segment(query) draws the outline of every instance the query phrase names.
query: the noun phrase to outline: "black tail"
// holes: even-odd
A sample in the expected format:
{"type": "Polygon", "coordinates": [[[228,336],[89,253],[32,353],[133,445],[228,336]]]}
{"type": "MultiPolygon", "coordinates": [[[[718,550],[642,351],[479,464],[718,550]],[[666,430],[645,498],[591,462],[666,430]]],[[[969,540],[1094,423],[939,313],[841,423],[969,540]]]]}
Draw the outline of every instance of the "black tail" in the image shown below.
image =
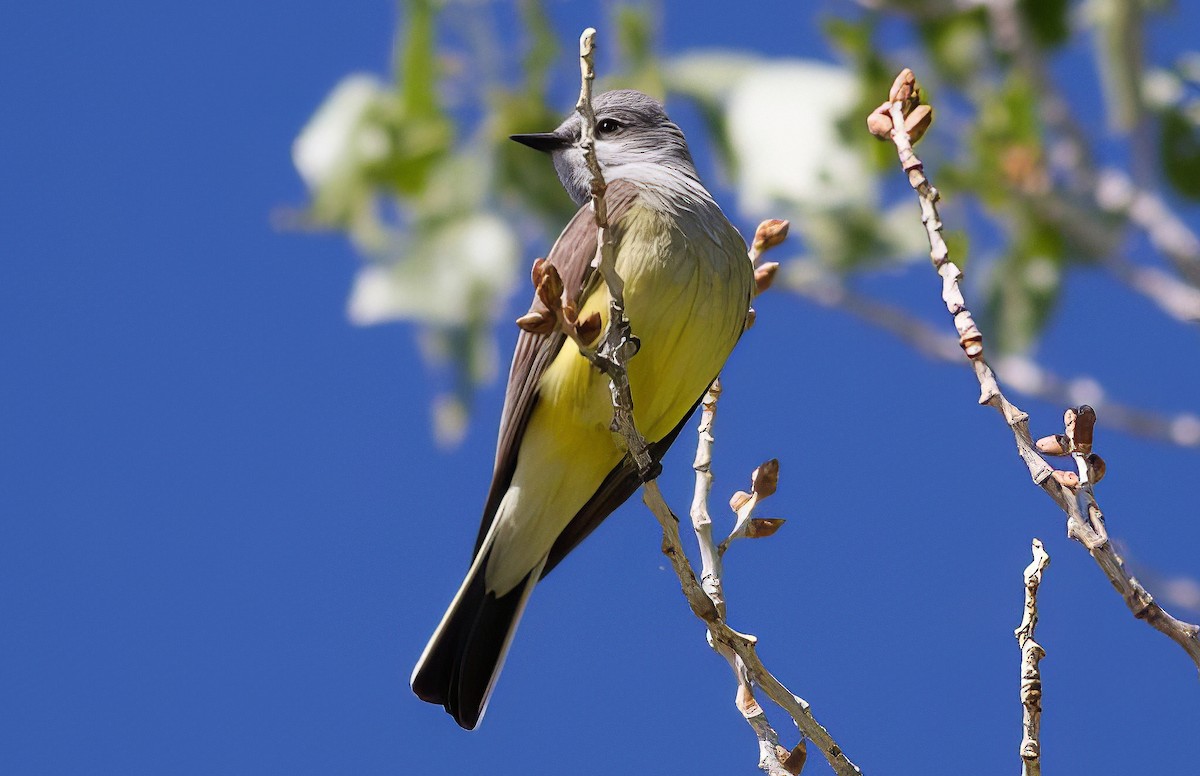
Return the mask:
{"type": "Polygon", "coordinates": [[[411,688],[424,701],[442,705],[462,728],[474,729],[482,717],[528,597],[541,572],[541,566],[535,569],[512,590],[500,597],[486,591],[484,584],[486,557],[472,565],[467,577],[419,660],[411,679],[411,688]]]}

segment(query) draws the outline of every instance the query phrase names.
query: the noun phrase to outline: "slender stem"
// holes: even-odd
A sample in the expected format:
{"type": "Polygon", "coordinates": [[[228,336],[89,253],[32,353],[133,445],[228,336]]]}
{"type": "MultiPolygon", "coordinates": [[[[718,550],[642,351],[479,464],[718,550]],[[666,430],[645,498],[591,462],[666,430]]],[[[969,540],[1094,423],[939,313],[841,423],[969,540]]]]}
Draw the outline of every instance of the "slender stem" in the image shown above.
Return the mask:
{"type": "MultiPolygon", "coordinates": [[[[813,716],[807,702],[790,692],[764,668],[754,651],[755,638],[732,630],[724,621],[724,602],[715,603],[701,586],[682,548],[678,521],[665,502],[655,479],[654,463],[634,421],[633,406],[625,362],[636,353],[637,344],[624,313],[623,283],[616,269],[615,252],[607,217],[604,177],[595,156],[594,115],[591,90],[594,79],[595,29],[587,28],[580,37],[581,92],[576,108],[582,119],[581,146],[591,174],[591,193],[597,228],[597,265],[608,287],[611,301],[609,320],[599,349],[580,351],[610,378],[614,408],[613,430],[619,432],[644,481],[643,498],[663,529],[663,551],[670,559],[692,611],[707,624],[711,646],[728,659],[739,680],[739,707],[760,739],[760,766],[771,776],[800,772],[806,751],[803,742],[790,752],[778,745],[778,739],[752,695],[751,684],[757,684],[792,717],[802,735],[816,743],[838,776],[854,776],[861,773],[813,716]]],[[[711,522],[709,518],[707,542],[701,542],[709,559],[707,567],[719,589],[720,559],[711,542],[711,522]]],[[[771,233],[777,243],[786,233],[786,222],[777,222],[771,233]]],[[[770,247],[771,240],[764,240],[759,252],[770,247]]],[[[704,488],[706,497],[710,478],[696,488],[704,488]]],[[[710,431],[715,394],[708,419],[710,431]]]]}
{"type": "Polygon", "coordinates": [[[985,359],[982,336],[972,319],[960,289],[961,271],[949,258],[949,250],[941,234],[942,224],[937,207],[939,193],[924,174],[923,164],[916,155],[905,125],[906,104],[911,109],[919,100],[915,78],[907,68],[896,80],[885,109],[892,122],[890,136],[911,186],[917,194],[930,246],[930,257],[943,282],[942,298],[955,323],[960,343],[974,370],[981,389],[979,403],[990,405],[999,411],[1012,431],[1018,451],[1033,481],[1066,513],[1068,535],[1085,546],[1136,618],[1142,619],[1180,645],[1200,670],[1200,626],[1178,620],[1166,612],[1127,570],[1103,528],[1103,517],[1088,479],[1082,478],[1083,487],[1079,490],[1060,483],[1053,469],[1036,450],[1029,431],[1028,415],[1007,400],[1000,390],[995,374],[985,359]]]}
{"type": "Polygon", "coordinates": [[[1047,653],[1034,639],[1038,619],[1037,594],[1042,575],[1050,560],[1040,540],[1034,538],[1032,542],[1033,561],[1024,570],[1025,597],[1022,620],[1014,632],[1021,651],[1021,699],[1023,710],[1022,739],[1019,750],[1022,761],[1022,776],[1040,776],[1040,731],[1042,688],[1039,662],[1047,653]]]}

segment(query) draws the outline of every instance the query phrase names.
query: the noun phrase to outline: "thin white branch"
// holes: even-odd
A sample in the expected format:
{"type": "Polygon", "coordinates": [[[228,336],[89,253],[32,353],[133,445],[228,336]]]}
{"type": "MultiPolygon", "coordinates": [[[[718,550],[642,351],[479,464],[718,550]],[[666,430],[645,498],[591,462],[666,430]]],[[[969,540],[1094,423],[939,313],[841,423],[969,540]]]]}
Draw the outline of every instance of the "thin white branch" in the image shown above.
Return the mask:
{"type": "MultiPolygon", "coordinates": [[[[1136,618],[1144,620],[1180,645],[1200,669],[1200,626],[1178,620],[1161,608],[1138,581],[1129,574],[1103,528],[1104,518],[1088,485],[1082,488],[1087,515],[1081,507],[1077,485],[1081,482],[1090,483],[1091,478],[1081,478],[1073,473],[1056,472],[1036,451],[1028,429],[1028,416],[1005,398],[999,388],[995,375],[984,357],[982,336],[974,324],[960,290],[961,271],[949,258],[949,252],[941,233],[942,225],[937,208],[939,193],[925,176],[922,163],[914,152],[906,125],[906,111],[914,111],[920,100],[914,75],[907,68],[897,77],[885,108],[891,121],[890,138],[895,145],[901,165],[918,197],[930,247],[930,257],[942,281],[944,303],[953,317],[961,345],[971,363],[981,388],[980,403],[991,405],[1000,412],[1012,431],[1018,451],[1032,479],[1067,515],[1068,535],[1084,545],[1124,600],[1136,618]]],[[[1091,453],[1091,429],[1089,425],[1087,431],[1084,454],[1091,453]]],[[[1068,422],[1067,431],[1071,436],[1073,423],[1068,422]]]]}
{"type": "MultiPolygon", "coordinates": [[[[691,512],[692,523],[698,542],[702,563],[700,582],[702,591],[710,599],[722,621],[726,619],[726,604],[723,596],[722,577],[722,552],[713,541],[712,520],[707,505],[712,486],[711,464],[714,439],[712,430],[721,389],[718,378],[702,399],[702,414],[697,430],[697,450],[693,465],[696,476],[691,512]]],[[[725,658],[734,674],[738,686],[734,704],[757,735],[760,753],[759,766],[769,776],[790,776],[798,771],[805,755],[804,739],[790,752],[779,744],[779,738],[754,696],[751,678],[741,657],[726,645],[715,642],[709,630],[708,637],[709,644],[725,658]]]]}
{"type": "Polygon", "coordinates": [[[713,440],[712,429],[721,388],[719,379],[713,382],[701,403],[701,417],[697,431],[698,435],[697,450],[693,465],[696,476],[690,515],[699,546],[702,564],[701,583],[704,592],[714,603],[723,618],[726,612],[722,586],[722,559],[713,540],[712,521],[708,507],[708,499],[711,492],[713,479],[711,471],[713,440]]]}
{"type": "Polygon", "coordinates": [[[1042,575],[1050,560],[1040,540],[1034,538],[1032,542],[1033,560],[1024,571],[1024,608],[1021,624],[1013,631],[1021,650],[1021,680],[1020,689],[1023,712],[1022,738],[1019,751],[1022,759],[1022,776],[1040,776],[1040,730],[1042,687],[1039,664],[1046,652],[1035,640],[1035,629],[1038,621],[1037,594],[1042,575]]]}
{"type": "Polygon", "coordinates": [[[594,354],[585,353],[594,364],[609,376],[614,412],[612,427],[625,440],[627,449],[643,478],[653,476],[654,463],[644,439],[635,427],[631,392],[625,363],[637,352],[638,343],[632,332],[624,307],[624,284],[616,269],[614,244],[609,226],[605,196],[606,184],[595,153],[595,118],[592,102],[592,89],[594,77],[595,28],[587,28],[581,35],[579,46],[581,89],[576,108],[581,117],[581,147],[591,175],[591,193],[597,231],[597,266],[607,286],[610,297],[609,319],[599,346],[594,354]]]}
{"type": "Polygon", "coordinates": [[[1157,268],[1141,266],[1124,257],[1112,256],[1104,260],[1105,266],[1119,279],[1133,289],[1152,301],[1166,314],[1179,322],[1192,324],[1200,323],[1200,289],[1180,280],[1174,276],[1157,268]]]}
{"type": "Polygon", "coordinates": [[[643,500],[658,520],[663,531],[663,552],[671,562],[690,607],[695,615],[704,621],[717,648],[728,647],[741,659],[752,682],[762,689],[767,696],[791,716],[801,734],[814,743],[826,758],[835,773],[841,776],[850,776],[862,773],[846,756],[824,727],[815,719],[807,702],[790,691],[767,670],[758,657],[755,648],[757,639],[753,636],[735,631],[724,622],[715,606],[704,592],[682,550],[678,522],[667,505],[655,481],[649,481],[643,487],[643,500]]]}
{"type": "MultiPolygon", "coordinates": [[[[594,75],[595,29],[589,28],[581,34],[579,52],[581,72],[580,97],[576,107],[582,119],[581,145],[591,173],[591,190],[598,235],[597,263],[611,295],[610,316],[598,351],[582,351],[591,363],[610,377],[614,410],[613,430],[619,432],[644,481],[643,499],[664,530],[662,549],[672,563],[692,611],[707,624],[710,642],[720,654],[736,656],[730,661],[739,679],[739,701],[750,691],[751,683],[758,684],[771,698],[791,715],[802,735],[816,743],[838,776],[850,776],[861,773],[813,716],[807,702],[791,693],[766,670],[754,651],[755,638],[732,630],[725,622],[723,614],[704,591],[682,549],[678,521],[666,503],[655,479],[655,465],[635,424],[632,400],[625,363],[636,353],[637,345],[624,311],[623,285],[615,266],[615,250],[608,227],[604,180],[594,152],[594,113],[591,100],[594,75]]],[[[763,713],[745,713],[758,705],[749,694],[749,703],[739,705],[760,740],[760,764],[773,776],[798,772],[804,756],[803,743],[790,753],[781,748],[763,713]]],[[[761,266],[760,288],[769,285],[773,271],[761,266]]],[[[786,221],[775,228],[776,244],[786,235],[786,221]]],[[[719,581],[719,565],[714,567],[719,581]]]]}
{"type": "Polygon", "coordinates": [[[1124,172],[1113,168],[1105,168],[1099,173],[1095,193],[1097,204],[1108,211],[1128,218],[1130,222],[1144,232],[1154,247],[1165,255],[1179,273],[1194,287],[1200,287],[1200,239],[1157,193],[1137,187],[1133,180],[1124,172]]]}

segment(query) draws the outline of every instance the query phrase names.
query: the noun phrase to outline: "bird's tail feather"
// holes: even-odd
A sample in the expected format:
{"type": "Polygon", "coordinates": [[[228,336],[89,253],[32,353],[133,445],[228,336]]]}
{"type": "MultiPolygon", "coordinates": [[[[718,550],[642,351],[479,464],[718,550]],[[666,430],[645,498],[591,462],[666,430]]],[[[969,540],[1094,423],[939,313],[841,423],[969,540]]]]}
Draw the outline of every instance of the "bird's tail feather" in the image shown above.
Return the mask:
{"type": "Polygon", "coordinates": [[[416,695],[425,701],[443,705],[461,727],[473,730],[483,715],[520,619],[532,590],[540,576],[544,560],[510,591],[499,597],[487,591],[484,583],[487,555],[486,549],[477,558],[414,669],[410,683],[416,695]]]}

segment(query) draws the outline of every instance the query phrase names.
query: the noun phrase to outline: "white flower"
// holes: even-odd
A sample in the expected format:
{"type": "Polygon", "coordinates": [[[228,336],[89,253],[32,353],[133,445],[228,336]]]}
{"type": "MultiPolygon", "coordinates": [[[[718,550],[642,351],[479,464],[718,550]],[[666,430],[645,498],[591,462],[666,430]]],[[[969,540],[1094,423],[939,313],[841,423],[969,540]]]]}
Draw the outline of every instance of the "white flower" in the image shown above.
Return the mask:
{"type": "Polygon", "coordinates": [[[799,205],[803,208],[824,209],[872,202],[875,191],[863,155],[844,139],[837,126],[857,104],[859,90],[855,78],[843,68],[817,62],[791,61],[782,63],[761,65],[748,71],[733,85],[727,105],[729,136],[738,161],[737,182],[740,210],[748,217],[768,217],[778,211],[778,203],[799,205]]]}
{"type": "Polygon", "coordinates": [[[327,97],[293,143],[292,154],[294,165],[310,190],[317,190],[343,172],[356,167],[362,162],[380,158],[388,152],[387,139],[379,129],[364,126],[362,119],[370,107],[388,91],[386,85],[374,76],[363,74],[354,74],[343,79],[327,97]]]}
{"type": "Polygon", "coordinates": [[[363,267],[357,275],[348,305],[348,318],[357,325],[371,325],[399,319],[415,320],[434,325],[462,325],[479,316],[472,306],[484,305],[487,309],[486,318],[491,319],[500,305],[493,302],[506,294],[515,276],[519,242],[511,227],[502,219],[490,213],[476,212],[446,225],[427,237],[405,242],[400,260],[393,264],[370,263],[363,267]]]}
{"type": "Polygon", "coordinates": [[[839,125],[858,104],[859,84],[849,69],[811,60],[766,60],[736,53],[715,51],[688,55],[673,60],[665,70],[669,89],[721,107],[735,162],[739,211],[747,218],[778,217],[780,210],[827,210],[849,205],[872,205],[876,190],[863,154],[842,136],[839,125]]]}

